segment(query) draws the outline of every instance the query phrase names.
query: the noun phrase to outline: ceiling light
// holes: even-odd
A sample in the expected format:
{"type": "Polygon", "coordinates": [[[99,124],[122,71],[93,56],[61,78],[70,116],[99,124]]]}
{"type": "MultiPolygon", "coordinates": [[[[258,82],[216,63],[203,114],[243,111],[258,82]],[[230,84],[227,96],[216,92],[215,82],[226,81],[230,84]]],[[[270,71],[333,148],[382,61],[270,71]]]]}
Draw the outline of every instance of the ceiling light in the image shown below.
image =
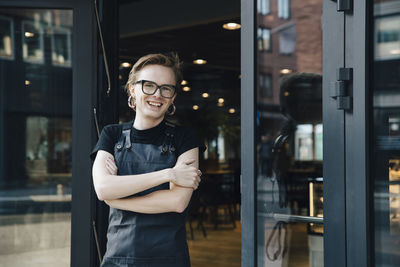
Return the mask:
{"type": "Polygon", "coordinates": [[[231,22],[229,23],[227,23],[223,24],[223,28],[227,30],[236,30],[241,28],[241,25],[237,23],[231,22]]]}
{"type": "Polygon", "coordinates": [[[181,85],[187,85],[188,83],[186,80],[182,80],[181,85]]]}
{"type": "Polygon", "coordinates": [[[234,108],[230,108],[229,111],[229,113],[233,114],[234,112],[235,114],[235,109],[234,108]]]}
{"type": "Polygon", "coordinates": [[[31,32],[26,32],[24,33],[25,37],[30,38],[30,37],[34,37],[35,34],[31,32]]]}
{"type": "Polygon", "coordinates": [[[191,90],[191,88],[187,86],[186,86],[181,89],[186,92],[187,92],[191,90]]]}
{"type": "Polygon", "coordinates": [[[208,98],[209,96],[209,94],[207,93],[202,93],[202,97],[204,98],[208,98]]]}
{"type": "Polygon", "coordinates": [[[285,68],[283,69],[281,69],[280,72],[282,74],[288,74],[292,72],[292,70],[285,68]]]}
{"type": "Polygon", "coordinates": [[[392,49],[394,50],[390,50],[390,54],[395,54],[393,55],[400,54],[400,49],[392,49]]]}
{"type": "Polygon", "coordinates": [[[199,65],[203,65],[207,63],[207,61],[203,59],[197,59],[193,61],[193,63],[199,65]]]}
{"type": "Polygon", "coordinates": [[[118,77],[119,77],[119,80],[122,80],[122,75],[120,73],[118,77]]]}
{"type": "Polygon", "coordinates": [[[285,91],[284,93],[284,97],[285,95],[286,97],[290,95],[291,94],[287,91],[285,91]]]}
{"type": "Polygon", "coordinates": [[[32,83],[28,80],[25,80],[25,85],[27,86],[31,84],[32,83]]]}
{"type": "Polygon", "coordinates": [[[223,98],[219,98],[218,100],[218,104],[219,103],[223,104],[224,103],[224,99],[223,98]]]}
{"type": "Polygon", "coordinates": [[[199,108],[199,106],[197,105],[193,105],[193,110],[198,110],[199,108]]]}
{"type": "Polygon", "coordinates": [[[130,66],[132,65],[128,62],[123,62],[122,64],[121,62],[121,67],[126,68],[132,67],[130,66]]]}

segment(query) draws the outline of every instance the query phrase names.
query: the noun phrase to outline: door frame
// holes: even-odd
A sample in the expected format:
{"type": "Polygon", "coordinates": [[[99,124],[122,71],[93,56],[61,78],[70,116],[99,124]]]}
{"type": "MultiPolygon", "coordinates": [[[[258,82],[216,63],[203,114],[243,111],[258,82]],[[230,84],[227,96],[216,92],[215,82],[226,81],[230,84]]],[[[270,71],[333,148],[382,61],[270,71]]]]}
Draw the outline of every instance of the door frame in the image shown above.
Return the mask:
{"type": "Polygon", "coordinates": [[[370,153],[369,149],[370,131],[370,126],[372,115],[370,107],[372,107],[372,93],[370,89],[372,77],[371,72],[372,64],[369,60],[369,56],[373,54],[373,32],[370,31],[373,20],[373,1],[353,1],[353,11],[345,14],[345,66],[353,69],[353,80],[350,92],[352,92],[353,100],[353,107],[352,112],[345,112],[345,143],[346,171],[345,175],[346,179],[346,230],[347,266],[374,266],[373,239],[372,223],[371,219],[374,213],[373,204],[373,196],[370,177],[369,164],[370,153]]]}
{"type": "MultiPolygon", "coordinates": [[[[367,56],[371,51],[368,29],[370,24],[372,5],[364,1],[354,1],[353,12],[337,12],[337,1],[323,0],[323,122],[324,134],[323,139],[324,155],[323,170],[324,178],[324,266],[373,266],[373,258],[371,246],[373,240],[370,221],[372,207],[370,181],[368,169],[369,114],[368,107],[371,100],[368,80],[370,68],[367,56]],[[338,110],[336,100],[331,97],[331,86],[337,81],[336,69],[341,67],[353,68],[353,81],[348,88],[353,99],[352,111],[338,110]]],[[[249,1],[241,0],[241,130],[241,161],[242,174],[241,178],[242,244],[242,266],[248,267],[257,266],[257,227],[256,212],[257,208],[256,193],[256,145],[255,141],[256,125],[256,97],[255,93],[257,64],[256,30],[257,24],[257,0],[249,1]]]]}
{"type": "Polygon", "coordinates": [[[67,0],[48,1],[42,0],[8,0],[0,2],[0,7],[21,8],[64,9],[71,9],[73,12],[73,22],[72,67],[73,86],[72,121],[72,179],[71,236],[71,266],[78,267],[94,266],[93,260],[95,257],[95,247],[92,224],[94,209],[94,194],[91,176],[91,168],[92,164],[89,156],[94,143],[96,134],[93,125],[93,112],[92,107],[95,102],[95,92],[97,76],[96,56],[97,48],[97,44],[94,15],[94,5],[92,1],[67,0]]]}
{"type": "Polygon", "coordinates": [[[256,79],[256,31],[255,27],[256,23],[256,1],[241,0],[241,130],[241,200],[241,234],[242,238],[241,243],[241,266],[246,267],[251,267],[256,266],[257,254],[256,209],[256,173],[255,129],[256,125],[255,117],[256,97],[255,95],[256,79]]]}

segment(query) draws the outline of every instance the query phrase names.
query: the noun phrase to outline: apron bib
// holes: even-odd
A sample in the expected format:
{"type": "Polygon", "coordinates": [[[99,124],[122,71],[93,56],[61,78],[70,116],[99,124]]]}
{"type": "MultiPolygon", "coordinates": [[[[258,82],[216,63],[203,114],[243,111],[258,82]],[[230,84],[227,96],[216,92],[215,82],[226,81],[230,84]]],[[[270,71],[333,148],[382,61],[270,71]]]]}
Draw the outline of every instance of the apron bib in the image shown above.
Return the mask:
{"type": "MultiPolygon", "coordinates": [[[[110,207],[108,232],[107,235],[107,249],[101,267],[157,267],[189,267],[190,263],[186,238],[186,230],[185,226],[187,209],[182,213],[177,213],[173,212],[156,214],[145,214],[115,209],[110,207]]],[[[175,149],[173,146],[172,141],[174,134],[174,125],[166,123],[165,136],[163,144],[159,146],[151,144],[144,144],[131,142],[131,124],[127,127],[123,128],[122,134],[114,149],[115,162],[118,168],[118,175],[132,175],[146,173],[174,167],[176,163],[175,149]]],[[[169,183],[165,183],[138,193],[132,196],[142,196],[158,190],[169,190],[169,183]]]]}

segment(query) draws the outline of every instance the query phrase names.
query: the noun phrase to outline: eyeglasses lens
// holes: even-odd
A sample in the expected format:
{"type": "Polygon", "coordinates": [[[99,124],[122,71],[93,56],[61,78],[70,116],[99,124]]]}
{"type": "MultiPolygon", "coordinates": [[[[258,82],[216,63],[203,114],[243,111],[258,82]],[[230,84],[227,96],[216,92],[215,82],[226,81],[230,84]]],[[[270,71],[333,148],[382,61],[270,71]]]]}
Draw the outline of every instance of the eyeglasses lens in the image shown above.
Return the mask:
{"type": "MultiPolygon", "coordinates": [[[[149,95],[153,95],[156,91],[158,87],[157,84],[153,83],[154,82],[145,81],[144,83],[143,81],[143,86],[142,88],[144,93],[149,95]]],[[[173,87],[164,85],[164,86],[159,87],[161,96],[168,98],[171,98],[174,94],[175,91],[173,87]]]]}

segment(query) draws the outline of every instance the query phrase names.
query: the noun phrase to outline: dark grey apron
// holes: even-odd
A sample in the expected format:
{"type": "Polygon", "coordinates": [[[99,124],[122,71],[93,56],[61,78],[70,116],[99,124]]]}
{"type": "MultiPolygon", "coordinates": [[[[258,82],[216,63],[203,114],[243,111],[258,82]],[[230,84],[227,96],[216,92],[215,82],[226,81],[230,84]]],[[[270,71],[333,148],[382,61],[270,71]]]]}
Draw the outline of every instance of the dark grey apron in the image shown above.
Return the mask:
{"type": "MultiPolygon", "coordinates": [[[[108,267],[114,266],[123,267],[161,267],[189,267],[190,263],[186,238],[186,231],[185,226],[187,210],[182,213],[174,213],[174,212],[155,214],[145,214],[110,208],[108,233],[107,234],[107,248],[101,267],[108,267]]],[[[118,168],[118,175],[131,175],[151,172],[173,167],[176,162],[175,148],[173,147],[172,140],[174,132],[174,126],[167,123],[166,122],[164,144],[160,146],[149,144],[144,144],[131,142],[131,124],[124,126],[121,137],[114,148],[114,153],[116,164],[118,168]]],[[[165,183],[136,194],[133,196],[140,196],[148,194],[157,190],[169,189],[169,183],[165,183]]]]}

